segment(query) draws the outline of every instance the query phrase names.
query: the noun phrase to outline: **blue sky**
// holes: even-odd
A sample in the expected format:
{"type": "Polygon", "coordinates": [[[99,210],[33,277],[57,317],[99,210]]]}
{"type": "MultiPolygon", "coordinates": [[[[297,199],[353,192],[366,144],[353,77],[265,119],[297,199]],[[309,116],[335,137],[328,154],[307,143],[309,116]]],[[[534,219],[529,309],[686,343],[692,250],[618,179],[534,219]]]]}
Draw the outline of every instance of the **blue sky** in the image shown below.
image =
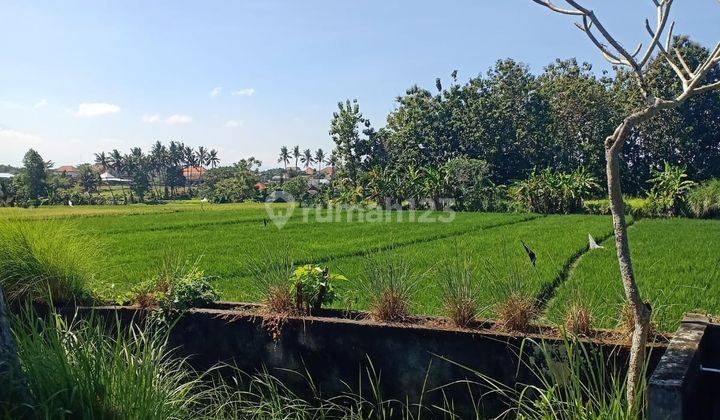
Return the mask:
{"type": "MultiPolygon", "coordinates": [[[[486,71],[498,58],[511,57],[530,65],[536,72],[557,57],[573,57],[593,63],[596,69],[608,68],[568,17],[555,15],[528,0],[383,1],[375,0],[362,2],[298,0],[197,1],[96,1],[0,1],[0,163],[19,164],[25,151],[32,146],[58,165],[91,161],[94,152],[116,148],[126,151],[133,146],[146,147],[156,140],[181,140],[189,144],[218,148],[224,164],[252,155],[264,161],[264,167],[275,166],[280,145],[330,149],[329,121],[338,101],[355,97],[375,127],[381,127],[397,96],[414,83],[431,88],[436,76],[447,80],[451,71],[457,68],[461,81],[486,71]]],[[[642,19],[655,16],[651,0],[585,0],[629,48],[645,38],[642,19]]],[[[687,33],[707,46],[720,40],[720,3],[715,0],[675,0],[676,32],[687,33]]]]}

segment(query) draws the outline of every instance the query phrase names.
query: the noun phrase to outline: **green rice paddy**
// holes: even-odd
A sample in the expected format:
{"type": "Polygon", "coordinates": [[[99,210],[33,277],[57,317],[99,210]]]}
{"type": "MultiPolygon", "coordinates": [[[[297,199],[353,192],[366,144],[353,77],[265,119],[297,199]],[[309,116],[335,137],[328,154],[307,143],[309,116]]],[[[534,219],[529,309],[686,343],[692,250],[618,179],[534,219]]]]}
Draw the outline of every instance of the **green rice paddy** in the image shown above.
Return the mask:
{"type": "MultiPolygon", "coordinates": [[[[613,245],[611,217],[585,215],[547,216],[525,214],[393,212],[369,211],[319,211],[276,205],[270,208],[271,212],[288,216],[282,228],[277,227],[263,204],[211,205],[194,202],[181,202],[167,205],[139,206],[54,207],[34,209],[0,208],[0,218],[51,225],[61,220],[99,244],[95,256],[100,274],[96,288],[108,297],[119,296],[153,273],[163,259],[172,258],[198,262],[205,273],[216,277],[215,284],[225,300],[258,300],[252,268],[269,255],[290,252],[296,263],[324,263],[350,279],[340,286],[343,301],[339,306],[367,307],[368,295],[359,284],[367,258],[398,258],[409,262],[420,276],[416,289],[413,310],[423,314],[437,314],[442,312],[441,288],[444,265],[456,258],[467,258],[477,270],[478,300],[486,316],[497,299],[498,284],[508,282],[541,300],[546,321],[562,321],[566,304],[578,298],[593,312],[598,326],[613,327],[622,301],[622,289],[613,245]],[[603,243],[604,249],[587,251],[588,233],[603,243]],[[520,242],[526,243],[537,255],[536,265],[532,265],[520,242]]],[[[670,220],[639,220],[629,229],[636,274],[644,297],[652,303],[658,325],[664,330],[674,329],[683,313],[689,311],[720,313],[720,221],[674,219],[670,220]]]]}

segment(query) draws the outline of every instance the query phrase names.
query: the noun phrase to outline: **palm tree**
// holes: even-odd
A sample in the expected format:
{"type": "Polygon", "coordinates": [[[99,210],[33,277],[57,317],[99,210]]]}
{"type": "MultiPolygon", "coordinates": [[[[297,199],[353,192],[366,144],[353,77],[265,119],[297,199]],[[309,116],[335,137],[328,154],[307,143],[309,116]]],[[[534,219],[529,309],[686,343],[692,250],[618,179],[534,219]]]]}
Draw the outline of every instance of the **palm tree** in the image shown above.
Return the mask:
{"type": "MultiPolygon", "coordinates": [[[[114,172],[117,176],[121,177],[124,172],[125,168],[124,160],[123,155],[116,149],[112,149],[114,150],[110,153],[109,160],[110,167],[114,172]]],[[[124,202],[127,205],[127,197],[125,192],[124,183],[121,182],[121,189],[123,194],[124,202]]]]}
{"type": "Polygon", "coordinates": [[[293,149],[293,156],[295,160],[295,168],[298,168],[298,160],[301,156],[300,148],[297,144],[293,149]]]}
{"type": "Polygon", "coordinates": [[[284,180],[284,176],[287,171],[287,164],[289,163],[289,159],[290,157],[288,149],[286,146],[282,146],[278,161],[278,162],[282,162],[284,165],[284,172],[282,176],[281,177],[281,184],[284,180]]]}
{"type": "MultiPolygon", "coordinates": [[[[100,153],[95,153],[95,163],[101,166],[104,174],[107,171],[110,165],[110,159],[104,151],[100,153]]],[[[116,203],[112,187],[108,185],[108,186],[113,204],[116,203]]],[[[100,183],[102,186],[102,178],[100,183]]]]}
{"type": "Polygon", "coordinates": [[[159,192],[160,184],[164,185],[164,195],[166,199],[168,195],[168,190],[167,183],[164,181],[167,179],[168,153],[167,148],[158,140],[153,146],[150,152],[150,167],[156,176],[153,177],[154,181],[153,186],[157,196],[159,192]]]}
{"type": "MultiPolygon", "coordinates": [[[[191,147],[187,146],[183,146],[183,160],[184,166],[188,169],[188,176],[191,172],[189,170],[191,168],[195,168],[197,165],[197,156],[191,147]]],[[[186,182],[186,188],[189,193],[191,191],[189,187],[187,176],[185,180],[186,182]]]]}
{"type": "Polygon", "coordinates": [[[207,164],[208,152],[206,148],[202,146],[199,146],[196,155],[199,166],[206,166],[207,164]]]}
{"type": "Polygon", "coordinates": [[[207,161],[209,165],[213,168],[217,167],[217,166],[219,162],[218,154],[217,150],[213,149],[211,149],[208,156],[207,161]]]}
{"type": "Polygon", "coordinates": [[[303,153],[301,160],[305,165],[306,170],[314,161],[312,153],[310,149],[306,149],[303,153]]]}
{"type": "Polygon", "coordinates": [[[336,154],[335,151],[332,151],[329,156],[325,162],[325,163],[331,167],[331,180],[334,176],[335,166],[337,165],[338,159],[336,154]]]}
{"type": "Polygon", "coordinates": [[[320,148],[315,152],[315,161],[317,162],[318,166],[318,171],[319,173],[321,169],[321,165],[324,161],[325,155],[324,151],[320,148]]]}

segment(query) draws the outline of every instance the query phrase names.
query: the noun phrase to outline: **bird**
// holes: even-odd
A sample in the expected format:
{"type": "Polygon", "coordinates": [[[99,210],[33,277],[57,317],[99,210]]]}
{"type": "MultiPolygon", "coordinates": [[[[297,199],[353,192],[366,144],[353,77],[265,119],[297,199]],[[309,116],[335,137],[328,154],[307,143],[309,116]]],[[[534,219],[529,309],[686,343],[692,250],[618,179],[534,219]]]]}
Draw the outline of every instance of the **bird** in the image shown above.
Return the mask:
{"type": "Polygon", "coordinates": [[[601,249],[605,248],[602,246],[597,244],[595,240],[591,235],[592,234],[588,234],[589,244],[589,250],[601,249]]]}
{"type": "Polygon", "coordinates": [[[68,200],[68,205],[69,207],[73,207],[73,204],[71,200],[68,200]]]}
{"type": "Polygon", "coordinates": [[[264,227],[266,227],[268,223],[268,219],[266,218],[264,218],[263,221],[264,227]]]}
{"type": "Polygon", "coordinates": [[[206,198],[204,198],[200,201],[203,203],[207,203],[208,201],[208,199],[206,198]]]}
{"type": "Polygon", "coordinates": [[[536,254],[530,249],[528,245],[523,242],[522,240],[520,241],[532,264],[534,267],[536,264],[536,254]]]}

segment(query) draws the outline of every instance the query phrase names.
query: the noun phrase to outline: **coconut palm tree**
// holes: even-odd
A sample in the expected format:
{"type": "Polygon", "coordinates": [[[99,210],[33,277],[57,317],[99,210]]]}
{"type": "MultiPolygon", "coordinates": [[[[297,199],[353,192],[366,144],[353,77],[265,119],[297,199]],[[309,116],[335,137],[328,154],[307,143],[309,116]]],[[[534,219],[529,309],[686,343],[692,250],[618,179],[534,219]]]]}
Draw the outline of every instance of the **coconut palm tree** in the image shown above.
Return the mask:
{"type": "Polygon", "coordinates": [[[284,169],[283,176],[281,176],[281,184],[284,180],[284,177],[287,172],[287,165],[289,162],[290,156],[288,148],[286,146],[282,146],[281,149],[279,157],[278,162],[282,162],[284,165],[284,169]]]}
{"type": "Polygon", "coordinates": [[[306,169],[315,162],[314,161],[313,155],[310,149],[306,149],[303,153],[303,154],[301,158],[302,163],[304,164],[306,169]]]}
{"type": "MultiPolygon", "coordinates": [[[[104,174],[110,166],[110,157],[104,152],[99,153],[95,153],[95,163],[101,166],[104,174]]],[[[116,202],[113,191],[111,186],[108,186],[113,204],[117,203],[116,202]]],[[[102,184],[102,178],[101,180],[101,186],[102,184]]]]}
{"type": "Polygon", "coordinates": [[[168,193],[167,183],[164,181],[167,179],[168,157],[168,149],[158,140],[151,149],[149,158],[150,160],[150,170],[154,173],[153,180],[154,180],[153,185],[156,195],[159,195],[160,184],[164,186],[164,195],[167,199],[168,193]]]}
{"type": "Polygon", "coordinates": [[[207,161],[211,168],[216,168],[219,162],[218,154],[217,150],[213,149],[211,149],[209,153],[207,161]]]}
{"type": "Polygon", "coordinates": [[[202,167],[207,165],[208,152],[206,148],[203,146],[199,146],[197,150],[196,154],[198,165],[202,167]]]}
{"type": "Polygon", "coordinates": [[[325,155],[324,151],[320,148],[315,152],[315,161],[317,162],[318,166],[318,171],[319,173],[321,169],[321,165],[324,161],[325,155]]]}
{"type": "MultiPolygon", "coordinates": [[[[123,155],[116,149],[112,149],[114,150],[110,153],[109,160],[110,167],[114,172],[117,176],[122,177],[125,170],[125,163],[123,155]]],[[[124,183],[121,183],[121,189],[123,196],[125,205],[127,203],[127,197],[125,192],[124,183]]]]}
{"type": "Polygon", "coordinates": [[[297,144],[293,149],[293,156],[295,160],[295,168],[298,168],[298,160],[301,156],[300,148],[297,144]]]}

